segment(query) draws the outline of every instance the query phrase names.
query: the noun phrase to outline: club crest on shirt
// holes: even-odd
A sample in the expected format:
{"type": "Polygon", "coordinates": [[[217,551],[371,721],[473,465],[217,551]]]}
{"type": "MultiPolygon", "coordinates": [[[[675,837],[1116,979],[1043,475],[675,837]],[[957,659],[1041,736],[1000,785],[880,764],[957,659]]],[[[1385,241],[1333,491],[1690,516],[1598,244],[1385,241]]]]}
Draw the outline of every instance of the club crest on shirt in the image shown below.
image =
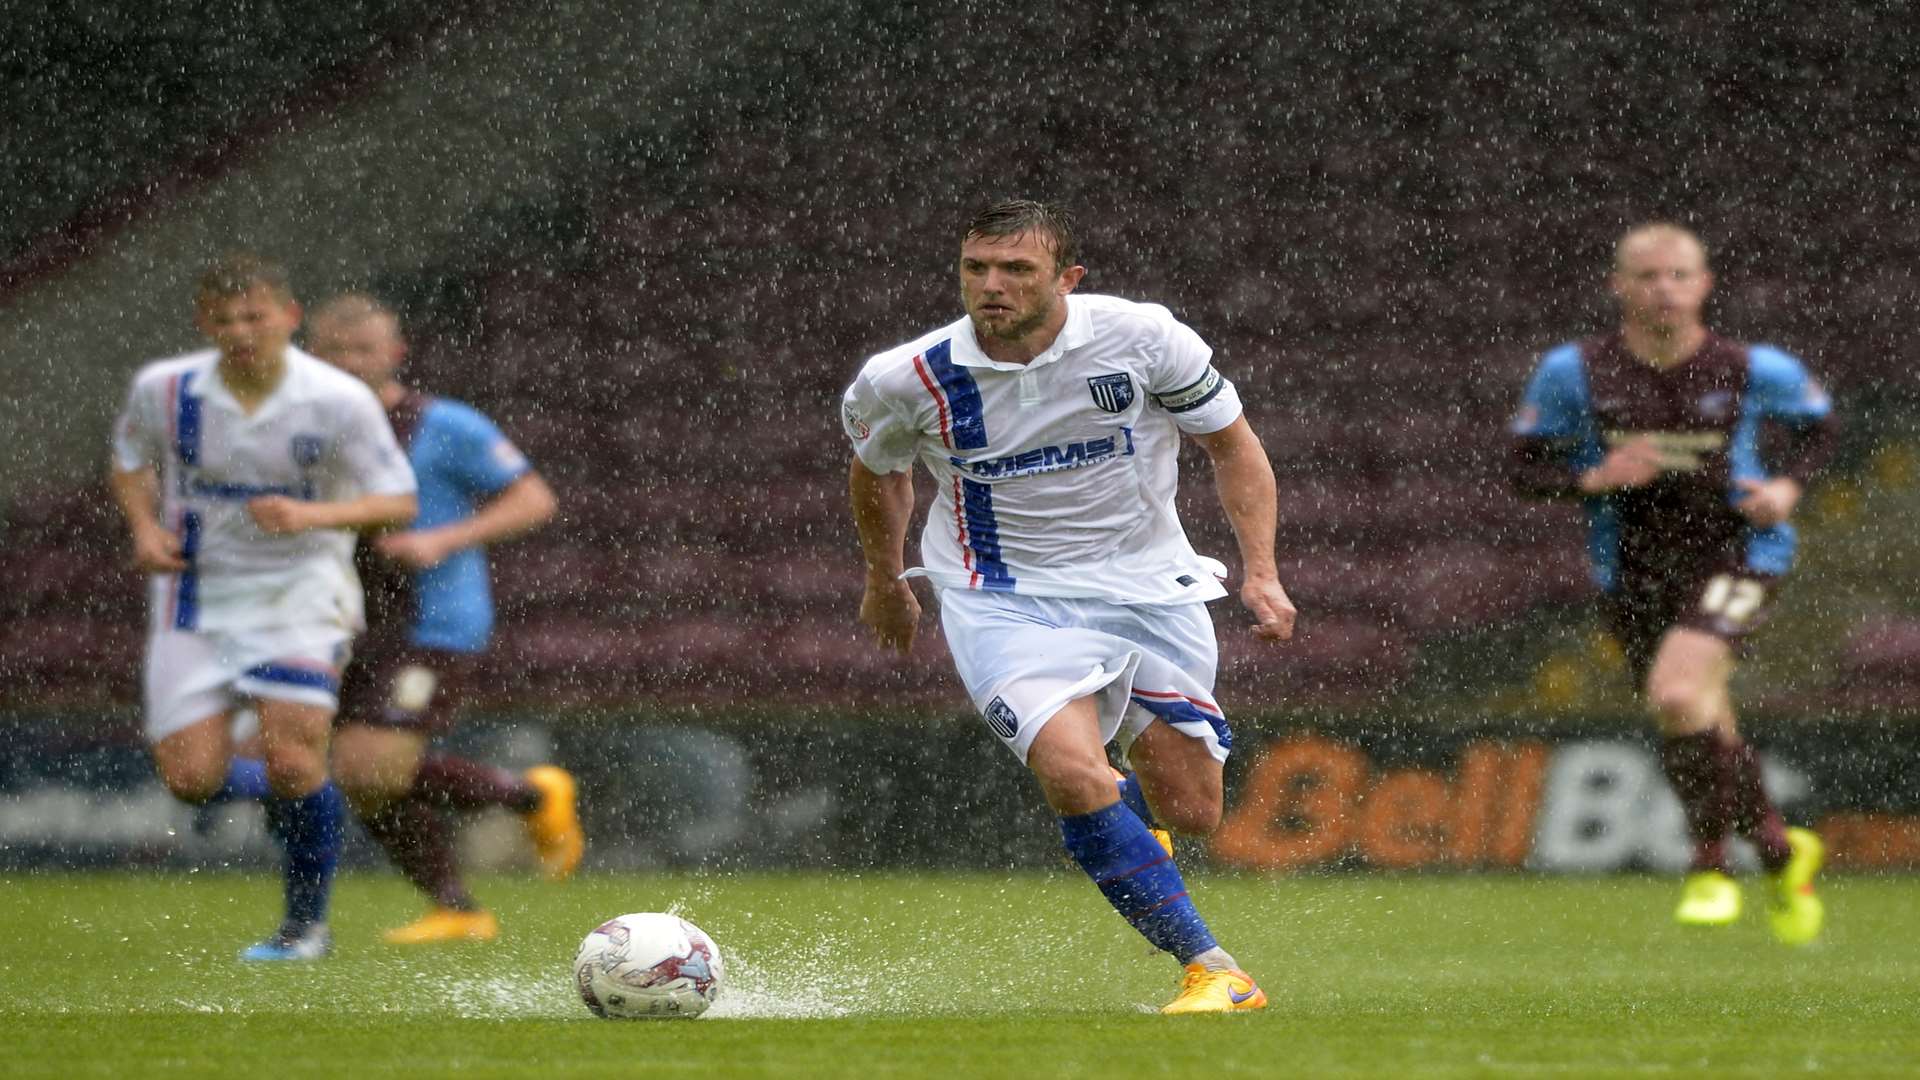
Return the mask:
{"type": "Polygon", "coordinates": [[[1018,716],[1002,697],[996,696],[983,708],[983,714],[991,729],[1003,739],[1012,739],[1018,730],[1018,716]]]}
{"type": "Polygon", "coordinates": [[[1111,413],[1122,413],[1134,402],[1134,387],[1129,373],[1122,372],[1107,375],[1091,376],[1087,380],[1094,403],[1103,411],[1111,413]]]}
{"type": "Polygon", "coordinates": [[[302,468],[310,468],[318,464],[324,454],[325,442],[321,436],[305,434],[298,434],[291,437],[290,446],[291,456],[295,464],[302,468]]]}

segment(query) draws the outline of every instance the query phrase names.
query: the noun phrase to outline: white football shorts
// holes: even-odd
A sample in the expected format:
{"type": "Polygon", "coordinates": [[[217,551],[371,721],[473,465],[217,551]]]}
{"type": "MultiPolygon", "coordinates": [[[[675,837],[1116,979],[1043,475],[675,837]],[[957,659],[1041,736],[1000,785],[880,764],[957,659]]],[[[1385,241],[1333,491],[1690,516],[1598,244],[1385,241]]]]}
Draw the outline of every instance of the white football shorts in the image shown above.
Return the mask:
{"type": "Polygon", "coordinates": [[[1224,763],[1231,745],[1230,730],[1212,692],[1217,666],[1217,645],[1210,616],[1201,602],[1173,605],[1121,605],[1098,599],[1037,597],[966,589],[943,589],[940,593],[942,625],[960,677],[991,730],[1024,763],[1036,734],[1061,707],[1078,698],[1094,696],[1104,741],[1118,743],[1122,757],[1140,731],[1158,718],[1188,736],[1202,739],[1215,759],[1224,763]]]}
{"type": "Polygon", "coordinates": [[[208,717],[224,713],[233,715],[253,699],[264,698],[337,709],[339,680],[350,653],[351,632],[336,624],[312,624],[235,632],[164,630],[149,637],[144,671],[145,733],[150,742],[157,742],[208,717]]]}

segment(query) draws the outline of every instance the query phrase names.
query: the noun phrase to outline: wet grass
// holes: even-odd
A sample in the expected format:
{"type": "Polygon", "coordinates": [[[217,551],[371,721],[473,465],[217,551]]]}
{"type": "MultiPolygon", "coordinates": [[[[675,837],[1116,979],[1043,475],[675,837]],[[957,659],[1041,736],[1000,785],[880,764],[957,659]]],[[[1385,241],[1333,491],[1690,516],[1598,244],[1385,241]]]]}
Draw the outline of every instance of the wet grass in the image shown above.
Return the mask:
{"type": "Polygon", "coordinates": [[[1834,878],[1825,888],[1834,922],[1817,947],[1786,950],[1768,939],[1757,905],[1743,924],[1717,933],[1683,933],[1665,920],[1675,883],[1644,877],[1204,876],[1195,890],[1217,931],[1274,998],[1264,1013],[1171,1020],[1138,1011],[1171,995],[1176,973],[1112,917],[1084,880],[1062,874],[722,874],[589,877],[561,886],[497,877],[479,883],[505,926],[498,943],[405,953],[379,944],[378,931],[416,912],[405,886],[380,874],[347,877],[335,900],[336,957],[319,966],[262,969],[235,964],[233,953],[273,921],[276,884],[262,876],[14,875],[0,886],[0,1019],[7,1075],[538,1076],[602,1075],[943,1077],[1701,1075],[1914,1075],[1920,1063],[1920,944],[1911,931],[1920,882],[1903,878],[1834,878]],[[607,914],[674,908],[712,932],[727,956],[729,984],[720,1004],[701,1021],[616,1023],[591,1019],[572,994],[567,966],[581,936],[607,914]]]}

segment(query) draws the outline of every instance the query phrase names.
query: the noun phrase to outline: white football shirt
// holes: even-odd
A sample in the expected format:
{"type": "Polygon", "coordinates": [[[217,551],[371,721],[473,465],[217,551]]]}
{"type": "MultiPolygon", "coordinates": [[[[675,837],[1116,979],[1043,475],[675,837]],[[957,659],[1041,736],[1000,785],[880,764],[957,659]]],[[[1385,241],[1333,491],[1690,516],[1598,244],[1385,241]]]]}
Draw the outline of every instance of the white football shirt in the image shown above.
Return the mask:
{"type": "Polygon", "coordinates": [[[1003,591],[1036,596],[1100,598],[1119,603],[1182,603],[1223,597],[1224,566],[1192,551],[1174,507],[1179,433],[1206,434],[1228,427],[1242,412],[1235,388],[1211,366],[1211,348],[1163,307],[1103,296],[1070,294],[1065,327],[1048,350],[1025,365],[995,362],[980,350],[968,318],[868,359],[843,398],[842,423],[862,463],[877,473],[902,472],[918,460],[934,478],[938,494],[922,536],[923,567],[908,572],[947,587],[1003,591]]]}
{"type": "Polygon", "coordinates": [[[247,511],[247,501],[261,495],[282,495],[310,501],[338,501],[369,494],[412,494],[416,481],[376,395],[359,380],[289,345],[283,380],[251,414],[244,412],[218,376],[218,351],[205,350],[147,364],[137,373],[113,434],[113,459],[121,472],[150,467],[159,470],[162,522],[181,538],[188,570],[151,576],[150,626],[154,630],[234,630],[335,622],[357,630],[362,621],[362,597],[352,563],[356,534],[348,529],[311,530],[289,536],[261,532],[247,511]]]}

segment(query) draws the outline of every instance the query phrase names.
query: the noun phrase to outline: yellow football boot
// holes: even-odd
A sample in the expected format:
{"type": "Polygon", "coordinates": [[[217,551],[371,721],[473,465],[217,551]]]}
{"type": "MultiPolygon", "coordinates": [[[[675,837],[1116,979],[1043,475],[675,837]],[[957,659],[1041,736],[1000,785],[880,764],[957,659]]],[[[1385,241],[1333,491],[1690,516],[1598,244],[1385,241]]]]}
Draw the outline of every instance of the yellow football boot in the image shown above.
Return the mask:
{"type": "Polygon", "coordinates": [[[1717,927],[1730,925],[1739,919],[1743,904],[1741,890],[1737,883],[1725,873],[1713,870],[1690,873],[1685,881],[1681,900],[1674,913],[1675,921],[1685,927],[1717,927]]]}
{"type": "Polygon", "coordinates": [[[525,824],[546,878],[555,881],[564,880],[572,874],[582,858],[584,847],[584,835],[577,815],[575,782],[567,771],[551,764],[530,768],[525,774],[526,781],[541,792],[542,799],[538,808],[525,816],[525,824]]]}
{"type": "Polygon", "coordinates": [[[1188,964],[1180,991],[1173,1001],[1159,1010],[1164,1014],[1178,1014],[1240,1011],[1264,1008],[1268,998],[1248,974],[1237,969],[1209,969],[1199,964],[1188,964]]]}
{"type": "Polygon", "coordinates": [[[1814,891],[1813,879],[1824,860],[1824,844],[1815,832],[1802,828],[1788,828],[1787,837],[1792,854],[1787,864],[1772,877],[1768,901],[1768,918],[1774,937],[1783,944],[1802,945],[1810,943],[1819,935],[1824,923],[1824,904],[1814,891]]]}
{"type": "Polygon", "coordinates": [[[1149,831],[1170,858],[1175,855],[1173,834],[1168,830],[1149,825],[1149,831]]]}
{"type": "Polygon", "coordinates": [[[482,942],[495,940],[498,933],[497,920],[492,913],[484,910],[470,911],[438,907],[411,924],[384,931],[383,938],[388,944],[403,945],[434,944],[456,942],[482,942]]]}

